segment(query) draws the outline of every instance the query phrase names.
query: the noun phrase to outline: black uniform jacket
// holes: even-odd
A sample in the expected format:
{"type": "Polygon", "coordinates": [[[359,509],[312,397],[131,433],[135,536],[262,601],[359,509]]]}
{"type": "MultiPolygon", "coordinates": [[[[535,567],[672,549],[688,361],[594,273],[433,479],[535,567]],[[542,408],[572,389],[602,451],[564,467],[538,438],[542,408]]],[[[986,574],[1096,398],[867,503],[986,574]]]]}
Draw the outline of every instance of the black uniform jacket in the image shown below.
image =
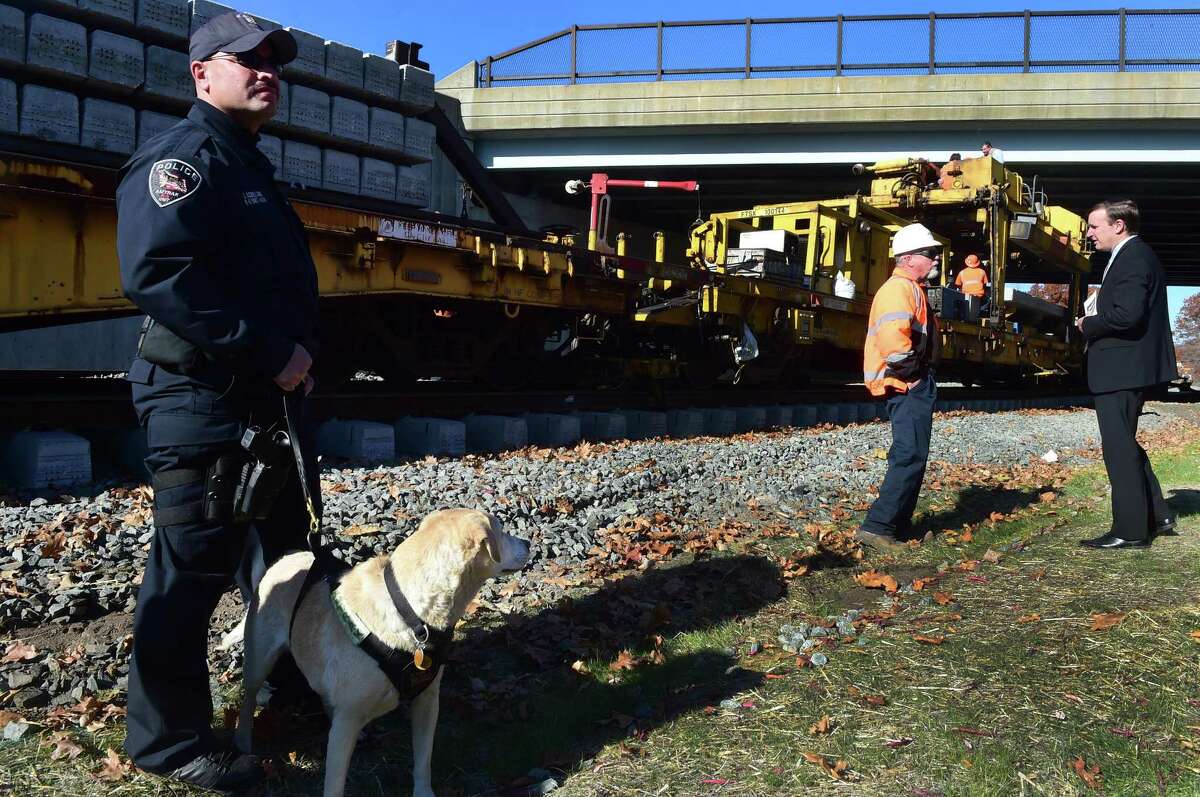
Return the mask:
{"type": "MultiPolygon", "coordinates": [[[[184,120],[146,142],[122,168],[117,193],[119,259],[124,293],[146,314],[203,352],[201,367],[184,372],[134,359],[129,375],[139,416],[157,412],[231,417],[244,414],[247,393],[267,394],[298,342],[316,357],[318,291],[316,274],[303,225],[275,182],[273,166],[256,147],[257,138],[210,104],[197,100],[184,120]]],[[[150,427],[150,446],[203,441],[181,438],[236,435],[233,429],[197,431],[195,424],[174,423],[150,427]]]]}
{"type": "Polygon", "coordinates": [[[1166,383],[1178,377],[1175,354],[1169,322],[1165,273],[1152,248],[1137,236],[1124,244],[1108,268],[1097,297],[1097,315],[1086,317],[1081,328],[1087,343],[1088,388],[1097,393],[1140,388],[1166,383]]]}

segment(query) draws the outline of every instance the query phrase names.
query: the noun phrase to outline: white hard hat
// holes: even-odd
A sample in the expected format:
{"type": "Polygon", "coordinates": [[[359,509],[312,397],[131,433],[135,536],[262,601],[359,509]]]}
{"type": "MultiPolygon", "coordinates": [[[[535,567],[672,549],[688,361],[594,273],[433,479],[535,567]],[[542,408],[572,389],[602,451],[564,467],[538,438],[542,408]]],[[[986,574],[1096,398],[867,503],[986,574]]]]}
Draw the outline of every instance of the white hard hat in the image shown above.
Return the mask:
{"type": "Polygon", "coordinates": [[[892,242],[893,255],[897,257],[903,254],[930,248],[941,248],[942,244],[937,241],[926,227],[919,223],[914,223],[903,228],[894,235],[892,242]]]}

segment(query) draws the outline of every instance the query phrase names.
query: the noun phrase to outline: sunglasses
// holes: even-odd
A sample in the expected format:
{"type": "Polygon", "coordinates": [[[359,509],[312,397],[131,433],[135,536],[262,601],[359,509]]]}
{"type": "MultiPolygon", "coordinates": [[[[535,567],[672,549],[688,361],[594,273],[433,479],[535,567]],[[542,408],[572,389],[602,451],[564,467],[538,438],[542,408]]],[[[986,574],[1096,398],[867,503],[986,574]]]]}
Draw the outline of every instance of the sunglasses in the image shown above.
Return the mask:
{"type": "Polygon", "coordinates": [[[250,51],[244,53],[212,56],[206,60],[210,61],[217,60],[223,60],[232,61],[248,69],[255,71],[279,71],[280,65],[272,56],[264,56],[255,51],[250,51]]]}
{"type": "Polygon", "coordinates": [[[939,259],[942,253],[940,249],[920,249],[909,254],[919,255],[931,260],[939,259]]]}

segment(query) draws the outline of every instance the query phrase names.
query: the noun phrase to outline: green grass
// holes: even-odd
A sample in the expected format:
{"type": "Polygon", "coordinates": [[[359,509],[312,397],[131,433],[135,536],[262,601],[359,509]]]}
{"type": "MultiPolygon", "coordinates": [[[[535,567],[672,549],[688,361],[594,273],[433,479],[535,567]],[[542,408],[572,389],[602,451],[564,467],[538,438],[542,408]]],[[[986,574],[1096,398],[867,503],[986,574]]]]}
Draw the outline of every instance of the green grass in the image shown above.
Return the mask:
{"type": "MultiPolygon", "coordinates": [[[[1021,540],[1025,547],[971,573],[947,573],[933,589],[953,595],[950,606],[921,605],[920,595],[906,599],[888,627],[867,631],[865,648],[837,647],[826,667],[797,669],[790,656],[742,657],[741,664],[758,670],[773,662],[786,677],[765,682],[751,693],[755,707],[710,716],[695,712],[654,731],[645,742],[653,761],[600,757],[610,765],[574,775],[560,793],[567,795],[622,794],[767,794],[958,795],[1075,794],[1091,791],[1070,766],[1077,756],[1100,768],[1103,794],[1200,795],[1200,692],[1199,643],[1188,636],[1200,626],[1200,602],[1194,576],[1200,563],[1199,523],[1192,488],[1200,483],[1200,449],[1194,444],[1157,460],[1156,469],[1182,518],[1180,536],[1160,538],[1148,552],[1091,552],[1077,547],[1077,539],[1106,531],[1108,519],[1103,472],[1090,471],[1074,477],[1053,503],[1034,502],[1016,519],[976,533],[971,545],[950,547],[935,541],[879,567],[884,571],[911,570],[971,559],[1021,540]],[[848,762],[850,784],[836,782],[802,757],[806,752],[848,762]],[[1126,612],[1123,622],[1109,630],[1091,632],[1091,614],[1126,612]],[[808,728],[824,715],[833,718],[832,734],[813,736],[808,728]],[[920,644],[912,636],[944,636],[940,645],[920,644]],[[884,695],[883,706],[864,702],[865,695],[884,695]],[[701,782],[712,777],[729,781],[718,788],[701,782]],[[886,740],[913,740],[892,750],[886,740]]],[[[772,639],[783,621],[824,613],[847,593],[860,594],[843,572],[826,572],[759,614],[746,626],[729,626],[743,638],[772,639]]],[[[672,643],[690,647],[687,633],[672,643]]]]}
{"type": "MultiPolygon", "coordinates": [[[[1194,439],[1154,458],[1156,470],[1181,519],[1179,536],[1160,538],[1149,551],[1099,552],[1078,548],[1077,540],[1107,530],[1106,480],[1098,465],[1076,473],[1045,503],[1037,495],[1051,486],[1034,480],[980,490],[958,483],[926,497],[921,510],[937,529],[973,524],[974,540],[951,546],[944,535],[892,558],[820,569],[779,589],[777,563],[798,541],[787,537],[749,540],[742,549],[693,560],[690,556],[614,584],[573,588],[570,597],[529,617],[483,614],[471,620],[458,650],[462,660],[449,675],[435,754],[434,777],[442,795],[495,794],[534,767],[547,767],[565,782],[555,794],[571,797],[618,795],[1200,795],[1200,642],[1188,636],[1200,626],[1200,446],[1194,439]],[[826,667],[801,666],[775,642],[780,626],[854,607],[880,612],[883,593],[856,585],[852,576],[869,565],[905,580],[944,571],[936,584],[899,599],[894,616],[864,626],[864,645],[830,644],[826,667]],[[611,670],[622,649],[644,658],[658,633],[666,663],[611,670]],[[804,754],[846,762],[845,781],[835,781],[804,754]],[[1078,756],[1102,775],[1092,790],[1070,765],[1078,756]],[[1093,614],[1122,612],[1125,618],[1108,630],[1091,631],[1093,614]],[[808,729],[826,715],[832,732],[815,736],[808,729]],[[985,517],[998,506],[1010,518],[990,525],[985,517]],[[954,569],[963,560],[981,560],[973,572],[954,569]],[[915,635],[944,638],[941,644],[922,644],[915,635]],[[567,666],[576,659],[587,664],[583,675],[567,666]],[[998,563],[982,560],[989,550],[1001,553],[998,563]],[[754,640],[766,647],[750,656],[754,640]]],[[[0,782],[13,794],[185,795],[193,793],[139,773],[114,786],[91,777],[106,746],[120,749],[120,729],[112,726],[96,734],[72,731],[86,750],[75,762],[53,762],[36,740],[0,744],[0,782]]],[[[349,794],[403,794],[410,786],[407,718],[400,714],[378,722],[355,756],[349,794]]],[[[320,727],[288,724],[270,734],[269,744],[289,763],[271,788],[272,795],[319,795],[324,741],[320,727]]]]}

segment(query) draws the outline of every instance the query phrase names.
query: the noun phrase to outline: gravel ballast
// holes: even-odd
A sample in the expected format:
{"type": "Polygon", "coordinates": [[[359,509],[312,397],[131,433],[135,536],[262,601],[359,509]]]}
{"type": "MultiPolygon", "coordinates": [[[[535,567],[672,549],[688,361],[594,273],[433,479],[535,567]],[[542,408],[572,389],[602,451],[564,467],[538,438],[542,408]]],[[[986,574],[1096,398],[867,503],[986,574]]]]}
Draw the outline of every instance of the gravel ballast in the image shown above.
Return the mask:
{"type": "MultiPolygon", "coordinates": [[[[518,452],[498,457],[427,458],[380,466],[324,462],[321,474],[325,507],[324,526],[339,556],[353,563],[395,547],[429,511],[456,506],[477,507],[496,514],[515,535],[532,541],[531,566],[502,583],[486,585],[481,598],[519,608],[559,597],[563,590],[539,577],[553,560],[556,572],[579,567],[596,547],[599,531],[635,517],[665,512],[686,526],[712,524],[743,513],[748,502],[802,512],[812,520],[828,519],[830,509],[845,496],[863,497],[882,480],[890,432],[886,421],[856,425],[675,441],[661,440],[518,452]]],[[[90,694],[115,694],[125,686],[131,617],[139,578],[153,533],[146,487],[112,482],[73,487],[69,496],[46,491],[0,497],[0,631],[5,640],[22,639],[35,646],[35,657],[0,666],[0,691],[9,690],[9,703],[17,710],[71,704],[90,694]],[[60,661],[62,650],[70,651],[84,666],[64,666],[60,661]]],[[[1091,410],[1040,410],[1016,412],[939,414],[935,421],[931,461],[1025,465],[1053,450],[1062,463],[1093,461],[1100,434],[1091,410]]],[[[235,601],[225,601],[214,622],[214,638],[241,617],[235,601]]],[[[1142,429],[1155,432],[1179,421],[1151,410],[1142,419],[1142,429]]],[[[236,663],[238,654],[215,653],[214,674],[236,663]]]]}

